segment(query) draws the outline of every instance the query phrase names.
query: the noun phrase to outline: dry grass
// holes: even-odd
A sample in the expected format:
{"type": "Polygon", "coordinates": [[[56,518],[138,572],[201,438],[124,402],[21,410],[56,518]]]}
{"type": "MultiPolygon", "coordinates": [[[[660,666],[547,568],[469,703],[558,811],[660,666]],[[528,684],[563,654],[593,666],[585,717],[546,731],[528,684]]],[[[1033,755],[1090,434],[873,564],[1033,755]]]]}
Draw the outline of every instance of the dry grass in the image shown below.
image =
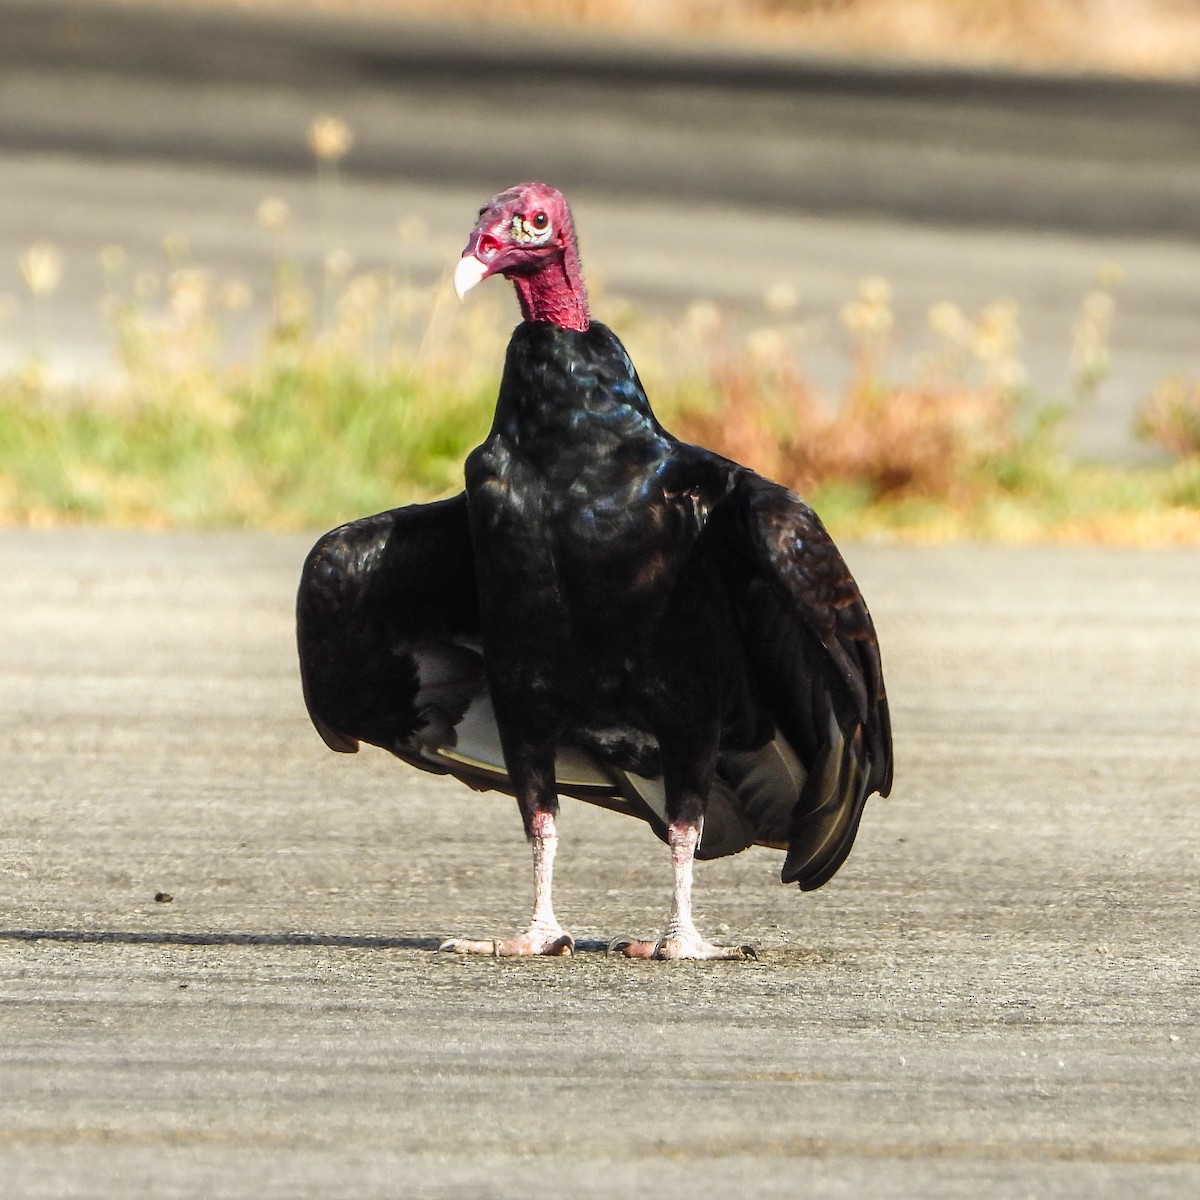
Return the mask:
{"type": "Polygon", "coordinates": [[[1160,383],[1143,407],[1138,417],[1138,432],[1145,439],[1156,443],[1178,459],[1200,458],[1200,380],[1181,377],[1172,377],[1160,383]]]}
{"type": "MultiPolygon", "coordinates": [[[[907,0],[675,0],[671,3],[637,0],[509,0],[501,6],[490,0],[189,0],[193,3],[263,10],[307,8],[333,14],[419,18],[439,22],[469,22],[482,38],[490,25],[514,25],[540,29],[597,29],[634,38],[672,36],[710,39],[721,44],[769,45],[772,49],[884,58],[1077,70],[1083,69],[1152,76],[1200,73],[1200,7],[1192,0],[907,0]]],[[[180,0],[130,0],[177,6],[180,0]]]]}
{"type": "Polygon", "coordinates": [[[1173,503],[1185,508],[1200,509],[1200,380],[1173,376],[1157,386],[1139,413],[1136,426],[1138,434],[1145,439],[1157,444],[1177,461],[1171,474],[1168,496],[1173,503]]]}
{"type": "Polygon", "coordinates": [[[729,372],[716,376],[714,382],[723,400],[719,410],[683,414],[680,431],[685,438],[713,447],[808,495],[836,485],[860,488],[873,502],[920,496],[951,503],[960,502],[977,487],[981,472],[1014,447],[1013,399],[997,393],[915,384],[890,388],[866,381],[853,388],[838,407],[830,411],[800,375],[778,372],[755,376],[729,372]]]}
{"type": "Polygon", "coordinates": [[[929,345],[903,381],[886,381],[881,370],[895,322],[887,282],[873,277],[840,310],[852,365],[849,386],[835,403],[818,394],[801,370],[798,332],[783,322],[761,326],[740,339],[702,327],[717,318],[701,310],[691,313],[704,334],[693,351],[705,365],[705,377],[676,390],[676,424],[684,437],[713,447],[806,494],[852,489],[870,504],[917,499],[961,505],[979,491],[995,487],[1014,462],[1028,463],[1047,441],[1047,410],[1022,414],[1019,313],[1012,302],[991,303],[972,318],[948,301],[933,306],[928,315],[929,345]]]}
{"type": "Polygon", "coordinates": [[[1109,268],[1081,302],[1072,350],[1075,371],[1072,395],[1048,401],[1029,392],[1020,358],[1020,314],[1013,303],[1000,300],[969,316],[947,301],[933,306],[928,315],[929,345],[900,380],[885,378],[881,371],[894,318],[885,281],[871,278],[841,312],[854,368],[843,396],[822,397],[804,375],[787,324],[759,327],[740,337],[716,325],[719,316],[701,306],[691,314],[699,336],[689,353],[705,362],[704,376],[667,387],[673,429],[686,438],[712,447],[807,495],[839,531],[860,536],[922,540],[1085,541],[1130,544],[1200,544],[1200,457],[1185,458],[1174,466],[1140,469],[1079,465],[1064,453],[1059,436],[1063,417],[1093,394],[1106,375],[1117,272],[1109,268]]]}

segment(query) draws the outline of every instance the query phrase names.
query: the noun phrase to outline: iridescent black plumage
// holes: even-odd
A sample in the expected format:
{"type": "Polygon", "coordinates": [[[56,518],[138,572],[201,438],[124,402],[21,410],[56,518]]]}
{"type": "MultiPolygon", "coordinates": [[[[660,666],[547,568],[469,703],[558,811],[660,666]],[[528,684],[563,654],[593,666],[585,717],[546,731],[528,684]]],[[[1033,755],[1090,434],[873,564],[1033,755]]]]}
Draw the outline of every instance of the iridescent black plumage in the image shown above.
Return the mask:
{"type": "Polygon", "coordinates": [[[735,852],[754,842],[788,848],[782,878],[808,889],[828,881],[849,852],[866,797],[891,788],[890,726],[875,633],[858,588],[819,519],[800,498],[726,459],[675,440],[658,424],[620,340],[598,322],[582,332],[526,321],[512,334],[492,433],[468,459],[465,495],[357,521],[323,537],[305,564],[298,605],[301,666],[310,714],[331,748],[346,751],[367,740],[429,770],[449,771],[470,783],[553,799],[556,790],[641,815],[664,837],[671,819],[707,815],[700,857],[735,852]],[[485,712],[490,698],[505,755],[452,745],[465,711],[485,712]]]}
{"type": "Polygon", "coordinates": [[[535,900],[530,927],[503,941],[451,940],[444,948],[467,953],[562,954],[574,944],[552,910],[558,795],[570,795],[640,816],[670,845],[674,875],[670,918],[661,939],[621,943],[633,957],[741,958],[752,951],[705,942],[692,922],[692,859],[734,853],[756,842],[787,849],[781,878],[810,890],[828,881],[850,851],[866,798],[890,788],[892,767],[889,719],[875,634],[858,588],[815,514],[798,497],[735,463],[672,438],[656,421],[630,360],[615,335],[590,319],[570,210],[557,190],[535,182],[505,190],[484,206],[453,277],[460,295],[492,273],[513,281],[525,319],[511,338],[492,430],[466,463],[466,493],[452,500],[388,512],[335,530],[317,543],[305,566],[297,607],[304,692],[314,722],[331,748],[345,752],[370,741],[423,768],[514,793],[533,849],[535,900]]]}

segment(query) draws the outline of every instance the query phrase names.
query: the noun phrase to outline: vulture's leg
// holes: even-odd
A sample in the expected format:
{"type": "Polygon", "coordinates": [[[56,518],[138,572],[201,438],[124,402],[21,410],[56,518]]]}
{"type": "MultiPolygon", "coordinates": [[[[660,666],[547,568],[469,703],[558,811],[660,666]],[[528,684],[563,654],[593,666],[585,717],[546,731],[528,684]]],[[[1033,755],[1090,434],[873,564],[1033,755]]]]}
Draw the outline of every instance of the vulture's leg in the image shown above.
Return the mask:
{"type": "Polygon", "coordinates": [[[671,909],[666,929],[658,941],[638,940],[615,943],[627,957],[667,959],[719,959],[742,960],[757,957],[750,946],[716,946],[704,940],[695,927],[692,916],[692,895],[693,863],[702,828],[702,821],[675,821],[668,827],[668,840],[673,860],[674,878],[671,909]]]}
{"type": "MultiPolygon", "coordinates": [[[[676,811],[668,827],[668,844],[671,851],[674,874],[671,909],[666,928],[658,941],[631,940],[614,943],[628,957],[667,959],[726,959],[741,960],[756,957],[751,947],[717,946],[705,941],[695,927],[692,915],[692,888],[695,853],[702,833],[704,801],[715,762],[715,749],[711,755],[699,755],[709,763],[707,770],[698,772],[700,780],[690,780],[683,788],[683,800],[672,804],[672,772],[669,762],[664,762],[665,781],[668,789],[668,808],[676,811]]],[[[713,745],[717,742],[714,730],[713,745]]]]}
{"type": "Polygon", "coordinates": [[[574,939],[563,930],[554,913],[552,899],[553,865],[557,849],[556,816],[558,804],[553,785],[553,753],[551,749],[548,770],[528,767],[529,755],[519,755],[510,760],[510,773],[518,792],[518,802],[532,849],[534,873],[534,908],[529,926],[516,936],[500,940],[451,939],[442,944],[441,949],[461,953],[487,954],[500,957],[555,956],[572,954],[574,939]],[[525,797],[532,793],[538,797],[533,803],[526,802],[525,797]]]}

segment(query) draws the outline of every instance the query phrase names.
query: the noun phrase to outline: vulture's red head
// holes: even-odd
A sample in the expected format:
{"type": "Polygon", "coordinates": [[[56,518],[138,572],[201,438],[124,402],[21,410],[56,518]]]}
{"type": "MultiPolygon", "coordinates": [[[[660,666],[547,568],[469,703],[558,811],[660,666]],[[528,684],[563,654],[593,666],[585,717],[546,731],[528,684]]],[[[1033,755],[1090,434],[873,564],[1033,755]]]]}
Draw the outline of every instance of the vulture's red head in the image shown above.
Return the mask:
{"type": "Polygon", "coordinates": [[[533,182],[517,185],[496,195],[484,206],[454,274],[454,286],[459,298],[486,277],[500,273],[515,284],[525,320],[553,323],[569,329],[586,330],[590,322],[571,213],[561,192],[545,184],[533,182]]]}

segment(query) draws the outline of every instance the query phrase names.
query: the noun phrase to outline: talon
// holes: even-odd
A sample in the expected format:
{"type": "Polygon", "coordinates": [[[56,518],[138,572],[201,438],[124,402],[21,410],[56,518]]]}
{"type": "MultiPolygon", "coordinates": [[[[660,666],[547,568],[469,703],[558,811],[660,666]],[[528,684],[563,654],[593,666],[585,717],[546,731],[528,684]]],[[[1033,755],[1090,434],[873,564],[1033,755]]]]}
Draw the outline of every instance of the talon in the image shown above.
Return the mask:
{"type": "Polygon", "coordinates": [[[480,941],[458,938],[444,940],[439,947],[439,952],[485,955],[494,954],[496,943],[492,941],[480,941]]]}
{"type": "Polygon", "coordinates": [[[626,958],[652,959],[658,956],[659,942],[650,940],[626,938],[614,944],[626,958]]]}
{"type": "Polygon", "coordinates": [[[558,957],[572,955],[575,943],[571,935],[561,931],[551,934],[532,930],[511,938],[495,940],[449,939],[441,944],[439,950],[463,954],[472,954],[498,958],[548,956],[558,957]]]}
{"type": "Polygon", "coordinates": [[[540,940],[528,934],[515,938],[494,942],[495,957],[533,957],[538,956],[559,957],[572,956],[574,948],[574,939],[568,934],[564,933],[550,940],[540,940]]]}
{"type": "Polygon", "coordinates": [[[742,961],[757,960],[757,953],[752,946],[720,946],[711,944],[697,937],[670,935],[657,942],[643,941],[630,943],[623,951],[629,957],[652,958],[661,961],[742,961]]]}

